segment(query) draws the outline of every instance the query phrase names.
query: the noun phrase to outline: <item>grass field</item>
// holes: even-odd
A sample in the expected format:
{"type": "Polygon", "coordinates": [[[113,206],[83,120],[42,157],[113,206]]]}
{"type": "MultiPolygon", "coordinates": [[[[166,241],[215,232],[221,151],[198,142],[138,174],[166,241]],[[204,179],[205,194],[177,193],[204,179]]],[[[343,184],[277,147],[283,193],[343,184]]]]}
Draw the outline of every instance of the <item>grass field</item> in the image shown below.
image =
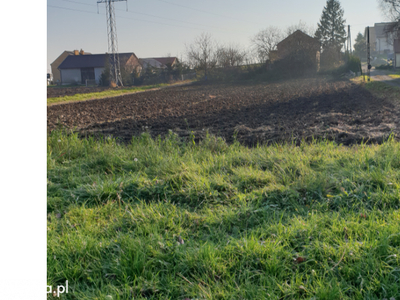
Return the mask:
{"type": "Polygon", "coordinates": [[[374,81],[369,82],[365,83],[364,87],[368,90],[375,96],[381,99],[387,99],[395,103],[400,103],[400,97],[399,99],[400,91],[400,86],[398,87],[390,85],[384,82],[374,81]]]}
{"type": "Polygon", "coordinates": [[[108,90],[100,92],[78,94],[70,96],[55,97],[51,98],[47,98],[47,105],[51,104],[71,102],[88,100],[99,99],[118,96],[125,94],[157,88],[165,86],[168,86],[168,84],[157,84],[153,85],[134,87],[126,87],[121,89],[115,90],[108,90]]]}
{"type": "Polygon", "coordinates": [[[336,299],[400,299],[400,143],[390,139],[382,145],[345,147],[322,141],[296,147],[291,144],[248,148],[235,143],[230,145],[210,135],[198,144],[191,142],[182,143],[172,132],[165,140],[151,139],[146,133],[126,145],[109,138],[101,140],[85,139],[55,131],[48,138],[48,286],[69,283],[69,294],[61,294],[61,299],[336,299]]]}

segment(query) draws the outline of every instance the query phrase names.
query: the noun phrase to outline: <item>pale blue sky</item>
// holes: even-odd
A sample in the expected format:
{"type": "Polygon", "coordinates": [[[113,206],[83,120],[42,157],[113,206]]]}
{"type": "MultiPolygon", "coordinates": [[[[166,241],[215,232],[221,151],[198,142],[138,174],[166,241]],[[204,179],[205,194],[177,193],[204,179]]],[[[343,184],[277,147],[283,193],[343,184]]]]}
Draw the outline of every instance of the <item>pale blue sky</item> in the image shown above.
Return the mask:
{"type": "MultiPolygon", "coordinates": [[[[250,38],[259,31],[271,25],[276,26],[284,30],[289,26],[297,23],[301,20],[309,25],[317,26],[326,0],[283,0],[279,1],[265,0],[204,0],[200,1],[178,0],[128,0],[128,12],[125,2],[115,2],[119,52],[133,52],[139,57],[150,57],[171,55],[180,57],[185,55],[185,44],[190,44],[194,38],[203,32],[209,33],[220,43],[235,43],[247,48],[250,44],[250,38]]],[[[56,59],[64,50],[82,49],[92,53],[103,53],[107,51],[107,32],[105,12],[105,4],[98,4],[99,14],[97,14],[97,0],[47,0],[47,69],[50,70],[50,63],[56,59]]],[[[377,0],[342,0],[341,4],[345,12],[346,25],[351,25],[351,33],[353,38],[368,25],[373,26],[374,23],[385,21],[379,9],[377,0]]]]}

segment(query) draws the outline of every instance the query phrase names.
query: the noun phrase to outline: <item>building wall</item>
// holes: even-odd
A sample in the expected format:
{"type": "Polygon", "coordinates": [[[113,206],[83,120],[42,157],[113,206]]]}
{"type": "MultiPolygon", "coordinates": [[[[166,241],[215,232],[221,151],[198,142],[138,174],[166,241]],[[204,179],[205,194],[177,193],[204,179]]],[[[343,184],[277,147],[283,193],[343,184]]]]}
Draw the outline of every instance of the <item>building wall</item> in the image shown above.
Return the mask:
{"type": "Polygon", "coordinates": [[[104,68],[94,68],[94,69],[96,84],[99,84],[102,72],[104,71],[104,68]]]}
{"type": "Polygon", "coordinates": [[[61,84],[63,84],[63,85],[76,83],[80,84],[81,80],[81,73],[80,69],[62,69],[60,73],[61,73],[61,84]]]}
{"type": "Polygon", "coordinates": [[[61,82],[60,70],[59,72],[58,67],[62,62],[63,62],[68,55],[72,55],[69,52],[65,51],[52,63],[51,64],[51,70],[53,77],[53,82],[56,83],[57,81],[61,82]]]}
{"type": "Polygon", "coordinates": [[[370,51],[377,51],[377,41],[375,33],[375,29],[374,27],[370,27],[369,31],[370,37],[370,51]]]}
{"type": "Polygon", "coordinates": [[[385,37],[383,38],[377,38],[376,47],[376,52],[377,50],[379,54],[384,53],[385,50],[389,51],[389,53],[392,53],[393,51],[393,45],[391,45],[388,43],[388,39],[385,37]]]}
{"type": "MultiPolygon", "coordinates": [[[[126,61],[126,62],[124,66],[125,70],[130,74],[131,73],[135,70],[139,70],[139,73],[141,69],[141,65],[138,59],[138,58],[133,55],[126,61]]],[[[123,65],[124,64],[121,64],[121,68],[123,65]]]]}
{"type": "Polygon", "coordinates": [[[277,55],[279,59],[281,59],[287,56],[293,52],[299,50],[303,50],[309,54],[311,59],[315,62],[317,66],[317,70],[319,69],[320,53],[320,46],[319,42],[315,39],[304,34],[301,32],[297,31],[277,45],[277,55]]]}
{"type": "Polygon", "coordinates": [[[298,32],[296,32],[290,36],[289,37],[278,44],[278,54],[279,58],[282,58],[288,55],[292,52],[296,50],[302,49],[307,51],[314,56],[316,52],[320,50],[320,46],[318,42],[314,39],[298,32]]]}

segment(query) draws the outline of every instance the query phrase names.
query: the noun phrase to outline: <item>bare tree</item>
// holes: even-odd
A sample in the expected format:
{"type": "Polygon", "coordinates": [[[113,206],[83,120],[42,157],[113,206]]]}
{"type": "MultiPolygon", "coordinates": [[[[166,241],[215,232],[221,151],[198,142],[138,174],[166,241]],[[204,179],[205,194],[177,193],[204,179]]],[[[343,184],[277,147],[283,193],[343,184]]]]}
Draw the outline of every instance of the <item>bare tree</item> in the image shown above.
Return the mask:
{"type": "Polygon", "coordinates": [[[241,48],[240,46],[231,44],[227,46],[222,46],[217,49],[217,55],[218,65],[222,67],[229,67],[242,65],[244,63],[246,56],[246,51],[241,48]]]}
{"type": "Polygon", "coordinates": [[[201,69],[205,71],[205,77],[207,77],[207,73],[209,69],[211,69],[215,67],[217,63],[217,57],[216,52],[217,46],[215,42],[212,38],[210,34],[204,33],[198,36],[192,44],[186,47],[186,51],[189,63],[193,67],[201,69]]]}
{"type": "Polygon", "coordinates": [[[295,31],[300,30],[305,33],[312,37],[314,37],[316,30],[315,26],[309,25],[301,20],[296,24],[290,25],[286,30],[286,36],[288,36],[295,32],[295,31]]]}
{"type": "Polygon", "coordinates": [[[400,18],[400,0],[378,0],[381,10],[386,17],[393,21],[398,21],[400,18]]]}
{"type": "Polygon", "coordinates": [[[275,50],[277,45],[282,39],[283,36],[281,31],[278,27],[271,26],[257,33],[251,40],[253,47],[253,49],[257,56],[259,62],[265,62],[269,57],[270,51],[275,50]]]}

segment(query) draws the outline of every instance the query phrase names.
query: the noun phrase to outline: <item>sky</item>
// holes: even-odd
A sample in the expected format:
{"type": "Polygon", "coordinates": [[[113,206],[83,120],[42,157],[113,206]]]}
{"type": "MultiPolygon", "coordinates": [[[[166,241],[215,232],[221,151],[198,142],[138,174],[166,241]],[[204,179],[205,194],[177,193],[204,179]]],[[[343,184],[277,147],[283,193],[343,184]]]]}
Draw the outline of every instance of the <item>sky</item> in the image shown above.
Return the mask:
{"type": "MultiPolygon", "coordinates": [[[[134,52],[138,58],[166,56],[170,55],[185,59],[185,46],[190,44],[202,33],[208,33],[220,44],[235,44],[247,49],[251,46],[251,38],[261,30],[269,26],[276,26],[284,31],[288,26],[297,24],[300,20],[308,25],[316,28],[327,0],[249,0],[245,1],[233,0],[204,0],[200,1],[178,0],[129,0],[115,2],[116,21],[119,52],[134,52]]],[[[94,54],[107,52],[107,27],[105,11],[105,3],[97,4],[97,0],[47,0],[47,71],[50,72],[50,64],[65,50],[83,50],[94,54]]],[[[351,25],[351,34],[353,41],[358,32],[363,32],[365,27],[378,22],[386,21],[378,7],[378,0],[341,0],[341,5],[344,10],[344,16],[347,25],[351,25]]]]}

